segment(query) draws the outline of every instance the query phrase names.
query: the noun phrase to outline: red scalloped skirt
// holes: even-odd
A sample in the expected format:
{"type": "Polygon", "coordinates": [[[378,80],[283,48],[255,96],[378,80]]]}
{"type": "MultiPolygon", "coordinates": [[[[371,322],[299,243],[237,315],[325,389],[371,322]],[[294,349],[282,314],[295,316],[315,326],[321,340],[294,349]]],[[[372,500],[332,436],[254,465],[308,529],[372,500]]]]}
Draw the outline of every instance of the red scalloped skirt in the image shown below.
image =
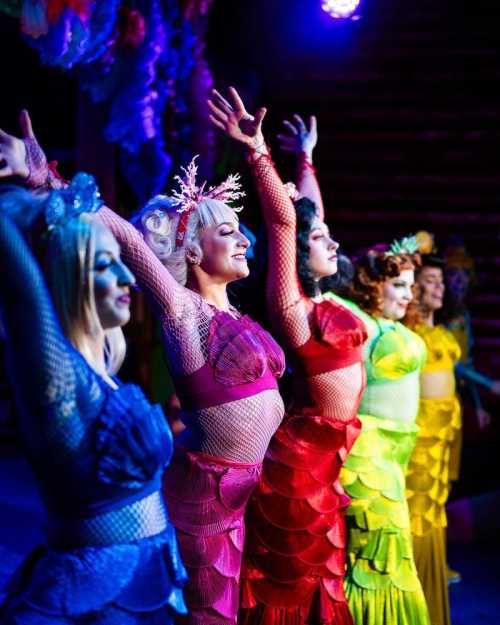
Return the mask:
{"type": "Polygon", "coordinates": [[[176,529],[181,555],[188,574],[188,582],[184,589],[184,596],[190,614],[178,619],[179,623],[194,625],[236,625],[240,594],[240,574],[245,533],[244,513],[250,496],[259,481],[261,473],[261,464],[239,464],[198,452],[177,452],[164,476],[164,493],[172,523],[176,529]]]}
{"type": "Polygon", "coordinates": [[[349,451],[360,432],[361,422],[356,418],[342,422],[318,416],[288,416],[272,440],[264,461],[262,479],[249,504],[247,512],[247,535],[242,572],[242,600],[239,621],[239,625],[301,625],[308,623],[331,625],[353,625],[343,588],[346,537],[343,511],[350,502],[338,480],[340,470],[349,451]]]}

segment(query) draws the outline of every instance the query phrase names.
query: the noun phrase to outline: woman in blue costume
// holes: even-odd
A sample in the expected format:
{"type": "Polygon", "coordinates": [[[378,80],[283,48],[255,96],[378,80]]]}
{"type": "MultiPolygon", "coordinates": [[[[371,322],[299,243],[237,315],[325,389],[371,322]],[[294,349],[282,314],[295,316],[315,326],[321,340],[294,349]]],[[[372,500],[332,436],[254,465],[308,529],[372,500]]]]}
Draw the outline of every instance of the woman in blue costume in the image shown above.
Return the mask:
{"type": "MultiPolygon", "coordinates": [[[[114,375],[124,356],[124,340],[120,327],[129,320],[130,287],[135,279],[121,261],[118,244],[109,231],[91,215],[101,204],[93,178],[85,174],[77,174],[67,189],[37,197],[22,189],[12,189],[0,195],[0,254],[5,270],[0,291],[0,312],[7,335],[7,362],[19,409],[18,431],[37,479],[49,518],[47,545],[36,547],[11,580],[7,599],[0,610],[0,621],[5,625],[167,625],[186,611],[181,588],[187,578],[178,552],[177,541],[161,495],[161,476],[172,452],[172,437],[160,407],[150,405],[138,387],[121,384],[114,375]],[[47,239],[47,268],[51,296],[39,267],[15,222],[38,230],[43,220],[49,227],[47,239]]],[[[0,158],[5,164],[0,173],[28,178],[23,142],[0,133],[0,158]]],[[[25,134],[30,132],[29,119],[24,115],[25,134]]]]}

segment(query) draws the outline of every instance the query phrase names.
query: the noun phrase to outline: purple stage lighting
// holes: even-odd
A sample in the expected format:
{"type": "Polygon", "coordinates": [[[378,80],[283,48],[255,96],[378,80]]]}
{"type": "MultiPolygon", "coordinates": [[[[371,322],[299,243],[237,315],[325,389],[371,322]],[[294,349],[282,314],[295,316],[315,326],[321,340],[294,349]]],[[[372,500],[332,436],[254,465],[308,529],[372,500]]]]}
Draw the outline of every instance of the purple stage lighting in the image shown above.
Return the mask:
{"type": "Polygon", "coordinates": [[[322,0],[322,9],[334,18],[355,19],[359,19],[360,15],[356,12],[359,7],[361,0],[322,0]]]}

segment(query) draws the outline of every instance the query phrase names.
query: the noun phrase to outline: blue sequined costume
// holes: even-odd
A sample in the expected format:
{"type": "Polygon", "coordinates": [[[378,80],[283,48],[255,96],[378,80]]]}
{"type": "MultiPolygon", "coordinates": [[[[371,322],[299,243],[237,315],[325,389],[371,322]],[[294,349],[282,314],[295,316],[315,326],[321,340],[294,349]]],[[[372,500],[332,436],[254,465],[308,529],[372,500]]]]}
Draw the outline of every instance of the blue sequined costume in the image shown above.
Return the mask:
{"type": "Polygon", "coordinates": [[[174,529],[169,521],[160,491],[162,473],[172,454],[172,437],[161,409],[148,403],[140,389],[132,385],[120,385],[116,391],[94,372],[63,335],[39,268],[19,231],[8,218],[0,214],[0,252],[4,276],[0,290],[0,310],[7,333],[7,362],[19,407],[19,432],[38,481],[49,516],[48,544],[35,549],[11,580],[8,597],[0,612],[0,622],[11,625],[170,625],[176,616],[186,612],[181,590],[186,574],[179,555],[174,529]]]}

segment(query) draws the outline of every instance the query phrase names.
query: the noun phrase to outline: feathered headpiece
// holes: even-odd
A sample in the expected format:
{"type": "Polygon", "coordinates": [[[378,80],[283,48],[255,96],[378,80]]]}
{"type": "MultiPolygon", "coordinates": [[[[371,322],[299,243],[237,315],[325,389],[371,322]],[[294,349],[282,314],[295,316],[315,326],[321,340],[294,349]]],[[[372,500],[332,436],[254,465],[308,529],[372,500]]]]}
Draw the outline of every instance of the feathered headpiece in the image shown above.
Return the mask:
{"type": "MultiPolygon", "coordinates": [[[[185,177],[176,176],[175,179],[179,185],[179,190],[173,190],[171,194],[172,199],[178,202],[177,212],[181,214],[177,228],[176,239],[176,248],[180,247],[183,243],[189,218],[191,214],[203,200],[209,199],[216,200],[227,203],[237,200],[245,196],[245,192],[241,190],[240,178],[239,174],[232,174],[223,182],[217,186],[211,186],[206,190],[206,181],[198,186],[196,180],[198,169],[196,163],[197,155],[192,159],[187,168],[182,168],[185,177]]],[[[243,207],[239,206],[237,207],[230,207],[236,212],[241,211],[243,207]]]]}

